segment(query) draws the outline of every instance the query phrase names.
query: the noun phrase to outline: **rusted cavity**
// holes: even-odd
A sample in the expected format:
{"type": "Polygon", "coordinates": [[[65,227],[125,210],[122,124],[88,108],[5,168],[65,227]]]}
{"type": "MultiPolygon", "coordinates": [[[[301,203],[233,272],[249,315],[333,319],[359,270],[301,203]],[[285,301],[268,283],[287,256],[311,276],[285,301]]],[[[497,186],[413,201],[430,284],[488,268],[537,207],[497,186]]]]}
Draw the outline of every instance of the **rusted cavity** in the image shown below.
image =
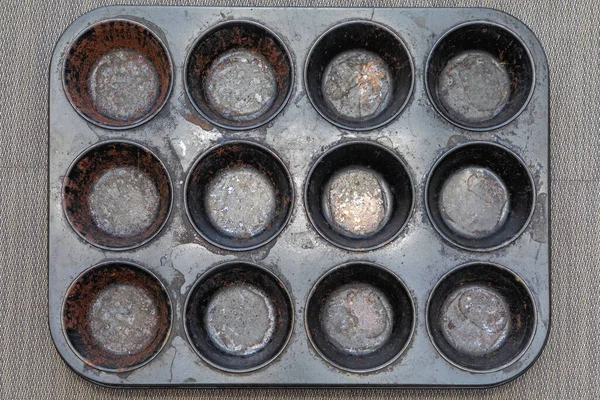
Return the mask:
{"type": "Polygon", "coordinates": [[[64,86],[66,95],[75,109],[87,119],[99,125],[114,128],[124,128],[137,125],[149,119],[161,109],[168,97],[172,82],[172,69],[170,57],[166,49],[159,39],[147,28],[133,21],[119,20],[110,20],[93,25],[81,34],[73,44],[66,55],[64,69],[64,86]]]}
{"type": "Polygon", "coordinates": [[[148,241],[162,228],[169,214],[172,197],[171,186],[167,172],[161,162],[147,149],[129,142],[114,142],[110,141],[94,146],[86,151],[71,167],[63,182],[63,207],[72,228],[87,241],[99,247],[114,249],[125,249],[138,246],[148,241]]]}
{"type": "Polygon", "coordinates": [[[100,265],[86,272],[73,283],[67,293],[63,310],[63,326],[69,342],[78,355],[87,363],[96,368],[117,372],[130,370],[138,367],[149,361],[162,349],[171,329],[171,307],[169,299],[164,289],[158,280],[143,269],[128,263],[113,262],[100,265]]]}
{"type": "Polygon", "coordinates": [[[208,119],[217,125],[233,129],[245,129],[257,126],[269,121],[281,110],[287,101],[291,92],[293,77],[293,68],[291,59],[281,40],[272,32],[260,25],[246,21],[232,21],[218,25],[201,37],[190,54],[186,70],[186,82],[188,93],[196,109],[208,119]]]}

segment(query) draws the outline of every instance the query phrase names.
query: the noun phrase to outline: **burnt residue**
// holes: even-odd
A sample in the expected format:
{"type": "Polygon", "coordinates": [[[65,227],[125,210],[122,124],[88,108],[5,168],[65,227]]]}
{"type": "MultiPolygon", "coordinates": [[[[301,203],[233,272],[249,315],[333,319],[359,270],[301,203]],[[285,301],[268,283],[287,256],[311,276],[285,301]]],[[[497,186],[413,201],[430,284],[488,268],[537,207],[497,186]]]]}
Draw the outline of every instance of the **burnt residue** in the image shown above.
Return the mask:
{"type": "MultiPolygon", "coordinates": [[[[252,142],[244,141],[234,141],[217,146],[209,150],[197,160],[188,177],[185,195],[188,214],[193,225],[202,236],[214,245],[230,250],[247,250],[256,248],[265,244],[274,238],[285,226],[291,214],[294,195],[292,181],[286,166],[274,153],[265,147],[252,142]],[[215,226],[215,222],[219,218],[211,217],[210,213],[216,210],[207,209],[213,202],[206,200],[213,182],[228,171],[238,171],[246,168],[256,171],[273,186],[274,204],[273,210],[268,212],[270,216],[263,226],[253,234],[245,229],[235,234],[228,233],[223,227],[215,226]]],[[[241,203],[240,209],[244,208],[247,204],[241,203]]],[[[249,203],[255,204],[250,198],[249,203]]]]}
{"type": "Polygon", "coordinates": [[[232,372],[244,372],[254,370],[269,363],[279,355],[289,340],[292,330],[294,315],[291,299],[283,284],[274,274],[256,265],[242,262],[223,264],[211,269],[197,281],[188,298],[185,310],[185,324],[188,337],[195,350],[205,361],[218,368],[232,372]],[[253,288],[268,304],[269,314],[265,317],[270,321],[268,327],[256,324],[257,320],[253,310],[249,310],[245,313],[247,321],[228,321],[228,318],[238,317],[234,314],[227,316],[227,310],[216,310],[221,314],[218,320],[231,328],[241,329],[249,336],[255,335],[259,338],[255,344],[251,344],[241,349],[234,350],[224,347],[222,340],[227,340],[227,336],[222,335],[220,340],[215,341],[214,335],[219,334],[218,327],[213,325],[215,318],[208,315],[214,305],[214,297],[225,290],[236,290],[240,287],[253,288]],[[265,331],[268,328],[268,340],[265,340],[265,331]]]}
{"type": "Polygon", "coordinates": [[[339,266],[330,271],[318,281],[309,296],[305,317],[306,328],[311,343],[322,357],[336,367],[355,372],[369,372],[385,367],[399,357],[409,343],[414,329],[415,317],[414,307],[410,294],[401,280],[386,269],[374,264],[363,262],[356,262],[339,266]],[[357,291],[361,292],[363,305],[348,303],[348,295],[358,301],[357,291]],[[343,294],[343,306],[338,306],[340,294],[343,294]],[[378,333],[378,337],[373,337],[373,333],[378,333]],[[346,321],[349,317],[353,321],[346,321]]]}
{"type": "MultiPolygon", "coordinates": [[[[161,283],[153,276],[141,268],[129,263],[119,262],[112,262],[99,265],[89,270],[79,277],[70,287],[65,298],[63,309],[63,328],[71,346],[75,351],[86,363],[95,368],[115,372],[127,371],[139,367],[154,357],[163,347],[170,333],[172,313],[170,301],[161,283]],[[152,328],[151,337],[144,337],[141,343],[128,343],[132,348],[128,350],[120,348],[116,351],[100,341],[94,334],[92,327],[95,323],[101,324],[108,321],[94,321],[99,318],[98,313],[94,313],[94,306],[99,297],[115,286],[123,286],[132,287],[144,295],[154,308],[152,324],[147,325],[152,328]]],[[[132,313],[134,309],[124,309],[126,304],[120,304],[119,309],[111,312],[132,313]]],[[[129,315],[134,320],[136,315],[129,315]]],[[[124,342],[117,345],[123,346],[124,342]]]]}
{"type": "MultiPolygon", "coordinates": [[[[93,25],[81,34],[71,46],[65,57],[64,72],[64,88],[69,101],[78,112],[93,123],[110,128],[127,128],[144,122],[160,110],[168,98],[172,84],[172,64],[167,50],[158,37],[147,28],[136,22],[124,20],[109,20],[93,25]],[[106,104],[99,106],[90,89],[90,80],[99,60],[103,59],[103,63],[116,64],[124,62],[123,57],[129,62],[135,62],[140,67],[154,69],[148,77],[156,75],[157,85],[150,90],[144,87],[139,87],[139,82],[126,73],[118,76],[119,85],[131,85],[130,92],[134,89],[142,96],[148,97],[140,100],[140,104],[144,105],[143,109],[134,110],[128,115],[114,115],[107,111],[106,104]],[[121,52],[125,55],[114,56],[114,52],[121,52]]],[[[116,104],[112,104],[108,109],[117,109],[116,104]]],[[[108,96],[105,103],[114,101],[108,96]]]]}
{"type": "Polygon", "coordinates": [[[514,34],[505,28],[490,22],[473,22],[461,25],[446,33],[433,49],[428,59],[426,81],[428,93],[433,104],[442,115],[451,122],[466,129],[479,130],[495,129],[513,120],[525,107],[533,90],[534,70],[533,63],[525,46],[514,34]]]}
{"type": "Polygon", "coordinates": [[[535,202],[535,187],[528,169],[515,153],[500,145],[487,142],[472,142],[456,146],[438,160],[434,166],[428,180],[426,188],[426,202],[428,214],[436,230],[447,240],[459,247],[476,251],[485,251],[499,248],[508,244],[517,238],[527,226],[531,218],[535,202]],[[482,170],[489,177],[485,179],[470,179],[475,175],[481,175],[482,170]]]}
{"type": "Polygon", "coordinates": [[[434,344],[441,355],[457,366],[472,371],[485,372],[504,368],[516,360],[528,347],[534,334],[536,321],[536,312],[531,294],[523,281],[508,269],[498,265],[483,263],[471,263],[459,267],[442,278],[432,293],[427,314],[427,328],[434,344]],[[467,303],[460,306],[460,313],[454,305],[456,298],[465,294],[469,295],[464,299],[467,303]],[[486,314],[484,319],[477,312],[486,314]],[[472,309],[466,310],[466,305],[472,309]]]}
{"type": "Polygon", "coordinates": [[[185,82],[188,93],[193,104],[202,115],[216,125],[231,129],[249,129],[264,124],[276,116],[288,100],[293,86],[293,66],[291,58],[282,41],[271,31],[265,27],[254,22],[246,21],[229,21],[217,25],[199,39],[192,50],[189,56],[185,73],[185,82]],[[270,106],[261,109],[261,113],[242,118],[233,118],[231,110],[220,109],[217,103],[209,101],[207,97],[207,89],[214,74],[213,68],[215,61],[225,54],[235,50],[243,51],[247,54],[255,54],[259,58],[266,61],[269,74],[274,77],[276,86],[276,93],[268,99],[270,106]]]}
{"type": "MultiPolygon", "coordinates": [[[[172,200],[172,189],[168,174],[164,166],[151,151],[134,143],[121,141],[107,141],[94,146],[87,150],[74,162],[63,181],[63,208],[72,227],[80,236],[90,243],[99,247],[116,250],[128,249],[142,245],[152,238],[164,226],[170,211],[172,200]],[[127,235],[118,235],[113,231],[104,229],[101,223],[95,218],[90,202],[95,185],[101,177],[110,171],[119,170],[125,168],[131,168],[154,184],[157,194],[158,204],[153,207],[154,214],[148,217],[148,223],[141,226],[143,230],[132,232],[127,235]]],[[[136,207],[136,204],[121,204],[120,207],[136,207]]],[[[102,195],[95,198],[102,199],[102,195]]],[[[118,198],[114,200],[119,202],[118,198]]]]}
{"type": "Polygon", "coordinates": [[[382,126],[394,119],[405,107],[412,91],[414,75],[410,56],[404,44],[396,34],[382,25],[369,21],[350,21],[334,27],[321,36],[311,50],[306,63],[305,76],[306,91],[312,104],[322,116],[338,126],[352,130],[369,130],[382,126]]]}

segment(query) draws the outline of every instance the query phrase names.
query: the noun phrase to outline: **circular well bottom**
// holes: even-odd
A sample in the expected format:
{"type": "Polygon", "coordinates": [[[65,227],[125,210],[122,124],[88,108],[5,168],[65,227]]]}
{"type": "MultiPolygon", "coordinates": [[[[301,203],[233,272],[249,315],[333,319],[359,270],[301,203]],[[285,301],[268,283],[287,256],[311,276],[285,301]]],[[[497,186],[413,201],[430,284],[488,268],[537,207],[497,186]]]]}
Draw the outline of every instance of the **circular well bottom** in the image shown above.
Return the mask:
{"type": "Polygon", "coordinates": [[[222,265],[209,270],[195,284],[187,299],[185,309],[185,329],[189,340],[197,354],[205,361],[214,367],[228,372],[248,372],[264,367],[278,357],[287,344],[291,336],[294,317],[294,312],[291,299],[283,284],[275,275],[259,266],[243,262],[236,262],[222,265]]]}
{"type": "Polygon", "coordinates": [[[85,362],[95,368],[112,372],[128,371],[144,365],[156,356],[164,346],[171,330],[172,314],[170,301],[165,289],[157,278],[142,268],[131,263],[119,262],[106,262],[93,267],[78,277],[69,288],[63,306],[63,328],[70,345],[78,356],[85,362]]]}

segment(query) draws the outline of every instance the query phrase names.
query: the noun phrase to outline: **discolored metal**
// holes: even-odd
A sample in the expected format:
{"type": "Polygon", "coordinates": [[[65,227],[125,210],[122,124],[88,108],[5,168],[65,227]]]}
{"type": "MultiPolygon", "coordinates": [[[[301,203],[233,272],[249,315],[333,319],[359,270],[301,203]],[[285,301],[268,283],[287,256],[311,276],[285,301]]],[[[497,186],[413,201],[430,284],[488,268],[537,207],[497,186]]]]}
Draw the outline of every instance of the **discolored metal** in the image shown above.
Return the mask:
{"type": "Polygon", "coordinates": [[[287,168],[275,153],[260,144],[248,141],[232,141],[211,148],[198,158],[189,173],[185,186],[185,204],[187,214],[195,229],[209,242],[224,249],[236,251],[248,250],[262,246],[275,238],[285,227],[290,217],[294,195],[293,185],[287,168]]]}
{"type": "Polygon", "coordinates": [[[415,321],[415,314],[413,301],[403,282],[395,275],[381,266],[366,262],[354,262],[334,267],[317,281],[309,295],[305,313],[305,328],[312,345],[321,357],[334,366],[342,370],[359,373],[372,372],[385,367],[398,358],[410,343],[413,333],[415,321]]]}
{"type": "Polygon", "coordinates": [[[471,142],[455,147],[438,159],[429,174],[425,190],[426,209],[433,226],[441,236],[456,246],[473,251],[487,251],[503,247],[515,240],[527,227],[533,215],[535,200],[535,190],[532,176],[518,156],[505,147],[488,142],[471,142]]]}
{"type": "Polygon", "coordinates": [[[100,264],[86,271],[76,279],[67,291],[62,312],[62,326],[70,345],[80,358],[92,367],[107,371],[120,372],[138,368],[147,363],[161,351],[171,331],[172,310],[169,298],[164,288],[157,278],[138,266],[127,262],[109,261],[100,264]]]}
{"type": "Polygon", "coordinates": [[[215,228],[235,238],[250,238],[261,233],[270,226],[275,216],[277,199],[275,187],[266,175],[256,168],[245,166],[237,168],[233,167],[218,172],[208,186],[205,201],[209,220],[215,228]]]}
{"type": "Polygon", "coordinates": [[[263,367],[275,360],[284,349],[291,337],[294,320],[294,311],[291,299],[285,287],[278,277],[265,269],[253,264],[244,262],[231,262],[212,268],[196,281],[188,296],[184,311],[185,330],[189,341],[198,355],[209,364],[219,369],[230,372],[249,372],[263,367]]]}
{"type": "Polygon", "coordinates": [[[463,236],[474,239],[486,237],[493,234],[500,229],[508,219],[509,210],[509,192],[501,178],[489,169],[477,167],[465,167],[453,173],[442,185],[439,200],[440,214],[443,221],[455,232],[463,236]]]}
{"type": "Polygon", "coordinates": [[[134,167],[112,168],[103,173],[93,185],[90,191],[89,206],[93,221],[100,229],[109,235],[121,237],[135,236],[149,228],[155,220],[160,203],[159,193],[153,181],[142,172],[134,167]]]}
{"type": "Polygon", "coordinates": [[[490,21],[469,21],[455,27],[440,38],[429,55],[426,66],[426,88],[432,104],[445,119],[462,128],[479,131],[496,129],[514,120],[525,108],[533,93],[535,77],[535,69],[529,51],[516,34],[506,27],[490,21]]]}
{"type": "Polygon", "coordinates": [[[511,88],[510,77],[506,68],[502,62],[489,53],[482,51],[466,51],[450,59],[439,76],[438,89],[440,101],[450,114],[461,115],[467,122],[480,123],[492,119],[501,112],[508,102],[511,88]]]}
{"type": "Polygon", "coordinates": [[[156,308],[151,298],[144,290],[129,284],[112,284],[101,291],[93,302],[89,316],[91,336],[98,342],[100,346],[113,353],[120,354],[138,353],[151,343],[157,328],[158,320],[156,308]]]}
{"type": "MultiPolygon", "coordinates": [[[[48,309],[50,331],[59,354],[79,376],[101,385],[120,387],[490,387],[515,379],[531,366],[544,348],[550,325],[550,211],[548,69],[542,47],[529,29],[515,18],[495,10],[467,8],[249,8],[112,6],[94,10],[74,22],[58,40],[49,68],[48,309]],[[159,277],[173,304],[169,337],[159,354],[126,370],[101,368],[80,355],[63,328],[63,307],[68,290],[91,265],[134,262],[159,277]],[[73,111],[65,74],[70,52],[87,31],[103,33],[84,40],[106,49],[71,71],[71,84],[85,64],[87,81],[81,88],[111,118],[140,118],[161,99],[161,66],[152,58],[162,52],[117,46],[125,36],[137,42],[135,30],[92,29],[112,21],[130,22],[153,34],[144,39],[149,47],[156,37],[173,60],[173,95],[162,112],[119,128],[95,122],[73,111]],[[89,158],[83,155],[107,142],[122,142],[149,150],[160,162],[149,161],[146,151],[124,152],[120,144],[89,158]],[[452,279],[449,274],[465,262],[486,266],[452,279]],[[504,69],[509,79],[509,94],[504,98],[504,69]],[[165,218],[162,200],[173,199],[165,218]],[[71,177],[81,183],[65,191],[71,177]],[[302,205],[293,200],[302,191],[302,205]]],[[[153,297],[140,287],[113,279],[91,299],[80,297],[94,315],[85,332],[119,363],[152,345],[152,333],[166,325],[155,318],[153,297]]]]}
{"type": "Polygon", "coordinates": [[[330,122],[342,128],[361,131],[375,129],[387,124],[400,114],[410,99],[414,83],[412,59],[401,38],[388,27],[372,21],[354,20],[338,24],[323,34],[311,48],[305,66],[305,89],[312,104],[319,113],[330,122]]]}
{"type": "Polygon", "coordinates": [[[267,27],[252,21],[236,20],[221,23],[213,27],[199,38],[188,55],[185,70],[185,88],[193,105],[200,114],[214,124],[223,128],[235,130],[252,129],[269,122],[279,114],[289,99],[294,81],[294,67],[288,50],[280,38],[267,27]]]}
{"type": "Polygon", "coordinates": [[[511,329],[510,312],[508,305],[502,295],[495,291],[484,286],[466,286],[458,289],[447,298],[442,306],[441,323],[442,332],[446,340],[459,352],[475,356],[481,356],[495,351],[502,347],[511,329]]]}
{"type": "Polygon", "coordinates": [[[378,172],[365,168],[352,166],[333,174],[325,187],[322,199],[322,207],[324,215],[334,229],[339,229],[341,233],[359,236],[372,234],[379,230],[388,221],[392,211],[393,198],[388,184],[378,172]]]}
{"type": "Polygon", "coordinates": [[[257,287],[243,283],[223,287],[212,298],[207,308],[205,320],[209,337],[216,346],[225,351],[234,355],[245,356],[255,353],[265,348],[273,338],[275,332],[276,316],[273,304],[266,293],[257,287]]]}
{"type": "Polygon", "coordinates": [[[211,107],[223,117],[241,122],[251,121],[260,117],[271,108],[277,96],[277,81],[272,67],[264,56],[254,51],[238,50],[231,50],[214,60],[207,76],[205,93],[211,107]]]}
{"type": "Polygon", "coordinates": [[[338,114],[346,118],[356,119],[369,118],[378,114],[386,108],[390,100],[391,74],[387,65],[380,56],[369,51],[361,50],[351,50],[342,53],[333,58],[327,67],[322,77],[323,85],[322,91],[326,103],[338,114]]]}
{"type": "Polygon", "coordinates": [[[166,223],[170,212],[172,199],[172,190],[168,172],[158,158],[147,149],[132,142],[122,141],[106,141],[93,146],[82,153],[72,165],[64,178],[62,205],[66,216],[73,229],[86,241],[98,247],[116,250],[125,250],[143,245],[154,237],[166,223]]]}
{"type": "Polygon", "coordinates": [[[89,121],[103,127],[114,129],[124,129],[137,126],[149,120],[160,111],[168,99],[172,86],[172,64],[170,56],[162,41],[146,27],[136,22],[122,19],[113,19],[99,22],[91,26],[78,36],[65,56],[63,76],[65,93],[75,110],[89,121]]]}
{"type": "Polygon", "coordinates": [[[383,246],[400,234],[411,214],[414,200],[412,180],[404,163],[397,155],[385,147],[373,142],[361,141],[349,141],[337,145],[322,154],[312,167],[305,184],[305,208],[310,221],[316,229],[326,240],[342,248],[357,251],[367,251],[383,246]]]}
{"type": "Polygon", "coordinates": [[[321,321],[325,333],[335,346],[351,354],[365,354],[375,351],[381,347],[390,339],[393,323],[393,316],[392,307],[383,293],[375,287],[367,284],[357,283],[343,286],[336,290],[328,297],[321,315],[321,321]]]}
{"type": "Polygon", "coordinates": [[[515,362],[529,347],[536,329],[537,313],[531,293],[522,280],[506,267],[494,264],[473,262],[458,267],[442,277],[430,295],[427,307],[427,329],[433,344],[441,355],[455,366],[472,372],[485,373],[505,368],[515,362]]]}

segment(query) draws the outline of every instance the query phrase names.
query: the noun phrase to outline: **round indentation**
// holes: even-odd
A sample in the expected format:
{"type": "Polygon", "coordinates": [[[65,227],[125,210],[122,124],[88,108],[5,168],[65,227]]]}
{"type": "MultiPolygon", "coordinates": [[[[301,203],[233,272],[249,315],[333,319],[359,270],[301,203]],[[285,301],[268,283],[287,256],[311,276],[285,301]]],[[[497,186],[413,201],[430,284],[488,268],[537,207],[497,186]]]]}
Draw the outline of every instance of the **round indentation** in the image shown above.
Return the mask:
{"type": "Polygon", "coordinates": [[[336,56],[331,60],[322,77],[322,91],[325,102],[334,112],[343,118],[356,119],[367,119],[375,116],[384,110],[390,99],[391,74],[387,65],[380,56],[366,50],[349,50],[336,56]]]}
{"type": "Polygon", "coordinates": [[[510,319],[510,314],[507,302],[497,291],[483,286],[474,285],[462,287],[446,299],[442,307],[442,323],[441,327],[443,336],[454,348],[460,352],[475,356],[482,356],[495,351],[503,345],[511,328],[510,319]]]}
{"type": "Polygon", "coordinates": [[[447,240],[458,246],[469,250],[484,251],[496,249],[509,243],[518,237],[526,227],[532,215],[535,202],[535,190],[533,180],[526,166],[513,152],[499,145],[486,142],[472,142],[453,149],[436,162],[430,174],[426,188],[426,205],[429,216],[436,230],[447,240]]]}
{"type": "Polygon", "coordinates": [[[324,331],[331,343],[338,348],[351,354],[366,354],[374,351],[381,347],[390,337],[393,324],[393,315],[391,306],[385,295],[374,286],[362,283],[346,284],[331,293],[327,299],[322,312],[321,323],[324,331]]]}
{"type": "Polygon", "coordinates": [[[190,342],[199,356],[214,367],[231,372],[247,372],[263,367],[272,361],[283,351],[291,336],[294,314],[290,297],[281,281],[273,274],[261,267],[242,262],[227,264],[211,269],[196,282],[187,300],[185,308],[185,328],[190,342]]]}
{"type": "Polygon", "coordinates": [[[188,57],[185,69],[185,85],[190,100],[199,113],[216,125],[225,128],[238,130],[255,128],[270,121],[282,110],[290,96],[293,83],[293,63],[285,46],[275,33],[263,26],[251,21],[229,21],[217,25],[201,36],[193,47],[188,57]]]}
{"type": "Polygon", "coordinates": [[[207,77],[206,96],[211,107],[225,118],[241,122],[251,121],[259,117],[269,110],[277,96],[277,83],[275,75],[267,59],[259,53],[247,50],[233,50],[225,53],[213,62],[207,77]]]}
{"type": "Polygon", "coordinates": [[[316,351],[327,361],[338,368],[353,372],[370,372],[384,367],[395,361],[402,353],[410,341],[415,323],[413,302],[403,282],[396,276],[384,268],[370,263],[359,262],[342,265],[335,268],[319,279],[310,293],[305,315],[305,324],[309,338],[316,351]]]}
{"type": "Polygon", "coordinates": [[[147,28],[133,21],[121,20],[108,20],[93,25],[81,34],[72,45],[65,58],[64,71],[64,87],[66,95],[73,106],[81,115],[89,121],[103,127],[115,129],[123,129],[137,126],[147,121],[159,112],[166,102],[172,88],[172,64],[167,49],[157,36],[147,28]]]}
{"type": "Polygon", "coordinates": [[[195,228],[206,240],[215,245],[230,250],[248,250],[264,245],[278,235],[285,226],[290,217],[293,199],[293,185],[287,169],[281,160],[272,152],[266,148],[253,142],[235,141],[216,146],[205,153],[194,164],[186,182],[185,199],[188,216],[195,228]]]}
{"type": "Polygon", "coordinates": [[[238,283],[220,290],[214,295],[207,308],[206,323],[208,334],[213,343],[224,351],[235,355],[246,356],[257,352],[265,348],[272,339],[275,331],[275,311],[271,302],[266,294],[260,288],[244,283],[238,283]]]}
{"type": "Polygon", "coordinates": [[[399,157],[379,144],[362,141],[342,143],[330,150],[320,157],[312,168],[307,180],[305,190],[305,202],[309,218],[319,233],[330,242],[342,248],[359,251],[370,250],[384,245],[394,239],[405,225],[411,212],[413,204],[413,189],[411,179],[403,162],[399,157]]]}
{"type": "Polygon", "coordinates": [[[216,229],[235,238],[243,239],[258,235],[268,227],[275,216],[276,202],[275,188],[267,176],[257,169],[249,166],[243,166],[219,171],[208,186],[205,201],[205,207],[209,211],[208,216],[210,221],[216,229]]]}
{"type": "Polygon", "coordinates": [[[412,61],[405,46],[399,37],[385,26],[368,21],[351,21],[336,26],[324,33],[312,47],[305,66],[305,81],[307,94],[312,104],[323,117],[335,125],[352,130],[365,130],[374,129],[386,124],[396,117],[406,105],[412,91],[413,83],[412,61]]]}
{"type": "Polygon", "coordinates": [[[517,360],[528,347],[533,337],[536,321],[536,311],[529,291],[521,279],[504,267],[483,263],[470,263],[452,271],[439,282],[430,297],[427,312],[428,331],[434,345],[443,357],[456,366],[474,372],[490,372],[504,368],[517,360]]]}
{"type": "Polygon", "coordinates": [[[524,45],[515,34],[505,28],[491,22],[469,22],[453,29],[442,37],[435,45],[427,61],[426,82],[428,94],[434,106],[446,119],[460,127],[472,130],[482,130],[495,129],[512,121],[525,107],[532,93],[534,84],[534,69],[532,60],[524,45]]]}
{"type": "Polygon", "coordinates": [[[170,301],[164,288],[157,278],[139,266],[124,262],[106,262],[91,268],[78,277],[68,290],[63,307],[63,328],[71,347],[84,362],[95,368],[112,372],[128,371],[144,365],[157,355],[163,347],[171,330],[172,314],[170,301]]]}
{"type": "Polygon", "coordinates": [[[477,167],[465,167],[452,174],[442,185],[439,201],[441,206],[441,218],[452,230],[463,236],[471,238],[484,238],[500,229],[507,219],[508,215],[509,197],[508,190],[501,178],[489,169],[477,167]]]}
{"type": "Polygon", "coordinates": [[[91,147],[78,157],[71,166],[63,182],[63,207],[68,220],[75,231],[84,239],[95,246],[112,250],[127,250],[141,245],[152,239],[166,223],[170,211],[172,199],[172,189],[167,171],[158,158],[147,149],[131,142],[119,141],[107,141],[91,147]]]}

